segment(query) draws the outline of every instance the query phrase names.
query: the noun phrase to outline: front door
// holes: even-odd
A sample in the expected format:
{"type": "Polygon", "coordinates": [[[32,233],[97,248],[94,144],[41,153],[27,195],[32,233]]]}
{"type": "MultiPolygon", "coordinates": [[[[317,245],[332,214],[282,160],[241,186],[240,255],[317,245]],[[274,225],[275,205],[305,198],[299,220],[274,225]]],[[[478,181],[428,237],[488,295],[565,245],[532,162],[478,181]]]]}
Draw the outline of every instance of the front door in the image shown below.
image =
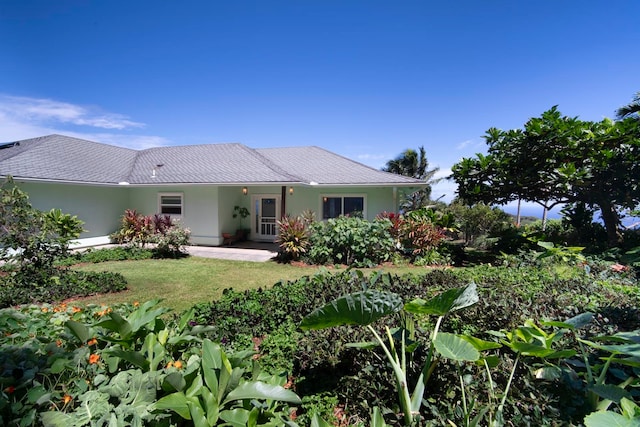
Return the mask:
{"type": "Polygon", "coordinates": [[[274,242],[277,235],[277,221],[280,217],[280,196],[276,195],[253,195],[252,223],[253,225],[252,230],[252,240],[274,242]]]}

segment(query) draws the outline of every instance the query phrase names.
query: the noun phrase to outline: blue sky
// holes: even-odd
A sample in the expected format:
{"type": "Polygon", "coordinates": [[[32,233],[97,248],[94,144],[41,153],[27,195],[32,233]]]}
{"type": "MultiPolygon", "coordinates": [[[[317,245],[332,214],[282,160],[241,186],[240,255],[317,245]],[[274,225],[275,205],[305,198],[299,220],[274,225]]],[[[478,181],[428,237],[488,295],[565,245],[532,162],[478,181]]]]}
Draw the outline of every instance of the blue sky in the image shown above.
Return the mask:
{"type": "MultiPolygon", "coordinates": [[[[454,163],[486,148],[482,136],[489,127],[520,128],[528,119],[557,104],[564,114],[592,121],[614,116],[615,109],[629,102],[640,89],[640,2],[635,0],[587,1],[568,0],[358,1],[347,0],[171,1],[8,0],[0,2],[0,142],[58,133],[135,148],[163,145],[240,142],[253,148],[316,145],[379,169],[407,148],[425,147],[430,164],[446,175],[454,163]]],[[[432,195],[450,200],[455,190],[449,182],[436,186],[432,195]]]]}

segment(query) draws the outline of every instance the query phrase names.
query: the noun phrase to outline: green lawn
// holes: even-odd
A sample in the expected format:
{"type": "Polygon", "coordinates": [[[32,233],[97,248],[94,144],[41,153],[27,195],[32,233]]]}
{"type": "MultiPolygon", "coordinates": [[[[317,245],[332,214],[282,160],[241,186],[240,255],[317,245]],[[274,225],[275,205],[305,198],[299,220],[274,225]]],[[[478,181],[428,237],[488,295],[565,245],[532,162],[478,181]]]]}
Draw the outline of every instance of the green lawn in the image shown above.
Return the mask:
{"type": "MultiPolygon", "coordinates": [[[[164,299],[162,305],[180,312],[199,302],[208,302],[219,298],[225,288],[240,290],[262,287],[269,287],[281,280],[294,280],[303,276],[315,274],[321,267],[296,266],[271,262],[249,262],[193,257],[179,259],[146,260],[136,261],[119,261],[77,266],[76,269],[88,271],[109,271],[121,273],[127,279],[129,290],[114,294],[103,294],[81,299],[84,304],[107,304],[140,302],[158,298],[164,299]]],[[[402,267],[386,268],[400,273],[419,270],[418,268],[402,267]]]]}

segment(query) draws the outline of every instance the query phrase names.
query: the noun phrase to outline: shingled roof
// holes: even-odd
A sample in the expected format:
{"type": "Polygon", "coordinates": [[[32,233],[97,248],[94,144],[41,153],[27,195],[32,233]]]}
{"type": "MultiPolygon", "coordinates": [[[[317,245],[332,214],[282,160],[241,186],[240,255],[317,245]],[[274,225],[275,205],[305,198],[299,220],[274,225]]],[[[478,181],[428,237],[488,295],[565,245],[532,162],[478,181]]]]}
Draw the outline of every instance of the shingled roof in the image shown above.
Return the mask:
{"type": "Polygon", "coordinates": [[[135,150],[59,135],[50,135],[0,145],[0,175],[30,180],[102,184],[111,185],[125,182],[133,185],[174,184],[262,184],[353,185],[382,185],[421,186],[422,181],[377,170],[317,147],[304,147],[253,149],[238,143],[159,147],[142,150],[135,150]]]}

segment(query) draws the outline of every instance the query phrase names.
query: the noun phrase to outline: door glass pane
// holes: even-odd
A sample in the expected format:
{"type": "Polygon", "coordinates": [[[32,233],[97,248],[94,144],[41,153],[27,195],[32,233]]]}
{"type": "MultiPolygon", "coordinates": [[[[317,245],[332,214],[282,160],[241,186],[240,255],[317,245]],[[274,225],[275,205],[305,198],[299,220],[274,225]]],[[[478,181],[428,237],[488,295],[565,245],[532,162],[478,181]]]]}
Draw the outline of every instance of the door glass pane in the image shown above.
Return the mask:
{"type": "Polygon", "coordinates": [[[276,203],[275,199],[270,198],[268,199],[262,199],[262,217],[275,218],[276,216],[276,203]]]}

